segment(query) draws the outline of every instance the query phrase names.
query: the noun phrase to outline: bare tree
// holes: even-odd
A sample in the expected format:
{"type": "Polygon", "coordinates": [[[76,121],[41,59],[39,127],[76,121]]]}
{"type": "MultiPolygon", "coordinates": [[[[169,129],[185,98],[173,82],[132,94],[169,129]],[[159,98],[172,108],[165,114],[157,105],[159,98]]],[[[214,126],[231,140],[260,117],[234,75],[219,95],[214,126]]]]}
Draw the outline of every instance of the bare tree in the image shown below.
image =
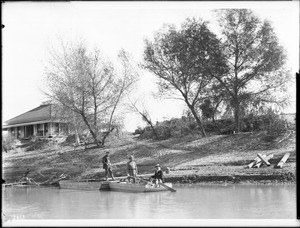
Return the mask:
{"type": "Polygon", "coordinates": [[[142,106],[142,108],[139,108],[137,102],[138,104],[138,100],[134,101],[134,102],[129,99],[130,103],[128,108],[134,112],[138,113],[142,118],[142,120],[146,122],[151,128],[155,137],[155,139],[158,139],[158,135],[153,123],[151,119],[151,117],[149,113],[145,107],[143,103],[142,106]]]}
{"type": "Polygon", "coordinates": [[[96,49],[90,52],[83,43],[78,43],[66,45],[62,44],[61,50],[56,50],[51,52],[51,58],[49,65],[46,69],[46,78],[49,91],[47,95],[54,101],[75,114],[74,116],[79,116],[86,126],[98,147],[104,144],[105,140],[109,134],[113,131],[115,122],[115,114],[124,94],[128,91],[136,79],[136,75],[132,69],[128,56],[125,51],[121,51],[119,57],[123,67],[123,72],[118,72],[111,62],[105,59],[100,55],[100,51],[96,49]]]}

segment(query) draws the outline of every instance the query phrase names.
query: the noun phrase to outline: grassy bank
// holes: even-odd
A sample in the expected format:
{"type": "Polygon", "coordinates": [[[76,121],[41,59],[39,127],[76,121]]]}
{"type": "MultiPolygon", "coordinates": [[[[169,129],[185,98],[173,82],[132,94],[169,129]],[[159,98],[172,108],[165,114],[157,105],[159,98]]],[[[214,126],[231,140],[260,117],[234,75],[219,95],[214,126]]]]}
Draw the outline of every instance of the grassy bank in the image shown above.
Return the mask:
{"type": "Polygon", "coordinates": [[[108,141],[104,148],[90,148],[85,150],[84,147],[74,147],[70,144],[58,140],[47,141],[36,147],[29,143],[20,146],[3,154],[3,177],[7,183],[19,181],[27,172],[29,177],[38,182],[43,182],[51,176],[65,174],[67,178],[86,179],[100,179],[104,177],[101,160],[106,151],[110,151],[115,176],[124,176],[128,154],[134,154],[139,170],[139,175],[146,176],[154,171],[154,165],[160,163],[163,170],[170,167],[170,173],[165,175],[167,181],[185,183],[209,182],[216,183],[226,182],[239,183],[255,183],[259,182],[268,183],[272,182],[295,183],[296,163],[295,133],[290,131],[270,141],[267,134],[263,132],[242,133],[230,135],[218,135],[202,138],[198,135],[191,135],[184,137],[157,141],[153,140],[144,140],[138,139],[132,135],[126,134],[108,141]],[[272,166],[262,166],[258,168],[247,168],[248,164],[256,157],[257,153],[274,155],[270,162],[272,166]],[[278,163],[282,156],[287,152],[291,154],[283,169],[275,169],[274,165],[278,163]],[[35,150],[27,150],[31,146],[35,150]]]}

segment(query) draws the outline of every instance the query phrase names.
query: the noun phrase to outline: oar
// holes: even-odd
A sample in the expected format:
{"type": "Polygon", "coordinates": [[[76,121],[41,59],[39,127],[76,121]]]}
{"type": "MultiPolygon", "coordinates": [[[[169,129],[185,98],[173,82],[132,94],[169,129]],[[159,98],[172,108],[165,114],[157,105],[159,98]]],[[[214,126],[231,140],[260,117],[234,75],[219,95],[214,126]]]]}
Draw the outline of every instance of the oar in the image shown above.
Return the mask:
{"type": "Polygon", "coordinates": [[[163,183],[158,183],[167,189],[172,192],[176,192],[176,190],[175,189],[168,186],[163,183]]]}
{"type": "MultiPolygon", "coordinates": [[[[172,192],[176,192],[176,190],[174,188],[170,187],[165,184],[161,182],[159,184],[166,188],[168,190],[172,192]]],[[[138,178],[143,180],[149,182],[148,180],[142,178],[138,178]]]]}

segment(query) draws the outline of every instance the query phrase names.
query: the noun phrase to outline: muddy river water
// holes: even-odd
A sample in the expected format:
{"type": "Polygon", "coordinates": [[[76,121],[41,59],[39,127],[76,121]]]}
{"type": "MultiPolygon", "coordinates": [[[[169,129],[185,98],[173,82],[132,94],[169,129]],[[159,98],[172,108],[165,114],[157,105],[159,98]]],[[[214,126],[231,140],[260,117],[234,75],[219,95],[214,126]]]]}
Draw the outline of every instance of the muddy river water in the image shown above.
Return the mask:
{"type": "Polygon", "coordinates": [[[10,187],[2,188],[2,219],[6,220],[13,219],[296,219],[296,185],[183,185],[174,185],[178,192],[134,193],[113,192],[105,191],[81,191],[55,188],[19,187],[10,187]]]}

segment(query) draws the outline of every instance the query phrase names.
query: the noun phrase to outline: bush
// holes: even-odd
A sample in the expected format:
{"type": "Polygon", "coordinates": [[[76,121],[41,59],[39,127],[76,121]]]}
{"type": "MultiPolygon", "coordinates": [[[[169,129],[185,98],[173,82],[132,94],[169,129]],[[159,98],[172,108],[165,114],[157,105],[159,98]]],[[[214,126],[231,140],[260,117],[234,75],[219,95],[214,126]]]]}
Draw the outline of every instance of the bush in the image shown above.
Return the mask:
{"type": "Polygon", "coordinates": [[[38,139],[33,139],[30,146],[28,147],[27,147],[26,151],[32,151],[46,148],[48,145],[48,141],[49,140],[45,139],[40,138],[42,139],[36,138],[38,139]]]}
{"type": "Polygon", "coordinates": [[[2,150],[7,151],[13,149],[15,149],[20,142],[16,137],[12,136],[10,134],[2,138],[2,150]]]}
{"type": "Polygon", "coordinates": [[[143,129],[139,127],[134,131],[133,135],[134,133],[134,135],[137,134],[143,134],[144,133],[144,129],[143,129]]]}

